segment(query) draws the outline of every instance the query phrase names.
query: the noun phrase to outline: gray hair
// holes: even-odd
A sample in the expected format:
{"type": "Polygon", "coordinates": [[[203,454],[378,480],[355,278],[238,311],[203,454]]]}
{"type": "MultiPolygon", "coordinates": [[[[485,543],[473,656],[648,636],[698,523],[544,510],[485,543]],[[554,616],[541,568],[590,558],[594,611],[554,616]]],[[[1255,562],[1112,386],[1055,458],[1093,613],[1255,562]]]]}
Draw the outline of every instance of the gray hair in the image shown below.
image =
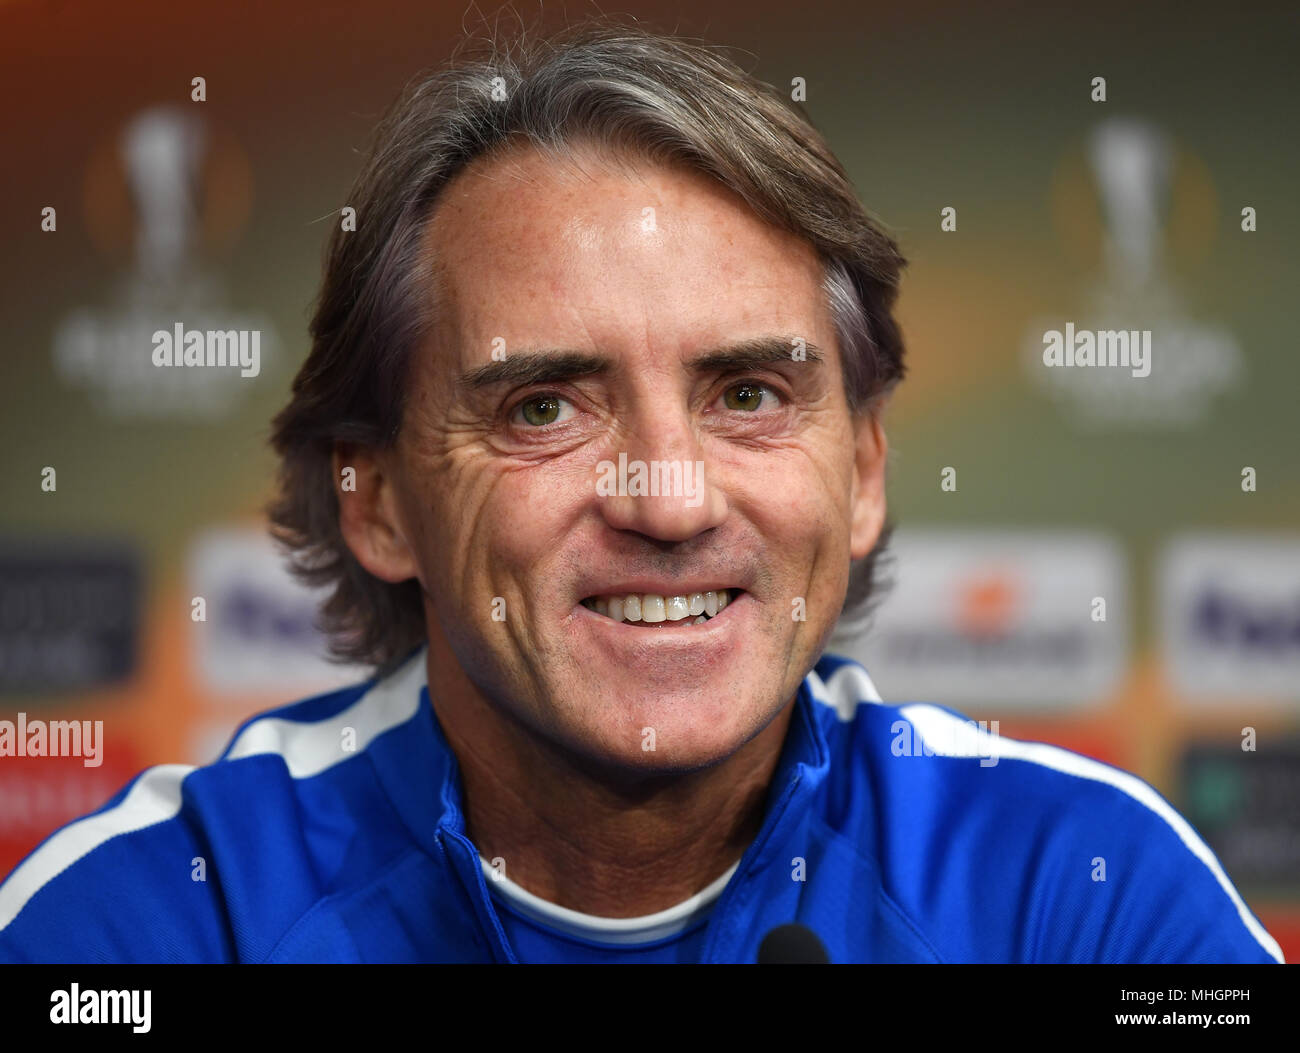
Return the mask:
{"type": "MultiPolygon", "coordinates": [[[[387,668],[426,639],[422,599],[415,581],[392,585],[362,569],[341,535],[331,457],[337,442],[384,447],[400,433],[410,356],[438,323],[422,236],[439,193],[469,163],[523,142],[564,157],[580,143],[595,143],[612,155],[691,167],[736,192],[759,218],[808,242],[825,267],[823,284],[839,343],[847,403],[854,414],[873,413],[904,374],[904,347],[893,309],[905,260],[891,234],[863,208],[842,166],[807,118],[716,48],[601,17],[546,37],[470,41],[445,65],[410,82],[379,125],[366,161],[347,199],[358,215],[355,232],[335,228],[325,254],[323,280],[311,326],[312,350],[293,383],[291,400],[274,420],[272,442],[281,459],[278,496],[269,509],[273,534],[289,550],[293,571],[310,584],[334,586],[320,613],[335,657],[387,668]]],[[[852,568],[844,609],[860,616],[875,593],[872,573],[893,529],[888,523],[873,551],[852,568]]]]}

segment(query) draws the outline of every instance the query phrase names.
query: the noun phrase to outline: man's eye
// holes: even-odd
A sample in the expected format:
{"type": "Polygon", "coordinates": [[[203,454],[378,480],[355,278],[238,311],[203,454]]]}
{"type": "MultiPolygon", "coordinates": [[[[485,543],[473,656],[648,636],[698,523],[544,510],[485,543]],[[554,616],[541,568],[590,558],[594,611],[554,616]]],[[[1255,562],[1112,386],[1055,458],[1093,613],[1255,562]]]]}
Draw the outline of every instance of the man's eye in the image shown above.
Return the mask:
{"type": "Polygon", "coordinates": [[[744,382],[733,386],[724,393],[724,402],[728,409],[746,412],[755,412],[762,406],[765,396],[775,397],[772,390],[761,384],[750,382],[744,382]]]}
{"type": "Polygon", "coordinates": [[[542,427],[566,420],[572,415],[573,409],[572,405],[560,397],[548,394],[530,397],[519,404],[516,408],[513,415],[516,420],[521,420],[531,427],[542,427]]]}

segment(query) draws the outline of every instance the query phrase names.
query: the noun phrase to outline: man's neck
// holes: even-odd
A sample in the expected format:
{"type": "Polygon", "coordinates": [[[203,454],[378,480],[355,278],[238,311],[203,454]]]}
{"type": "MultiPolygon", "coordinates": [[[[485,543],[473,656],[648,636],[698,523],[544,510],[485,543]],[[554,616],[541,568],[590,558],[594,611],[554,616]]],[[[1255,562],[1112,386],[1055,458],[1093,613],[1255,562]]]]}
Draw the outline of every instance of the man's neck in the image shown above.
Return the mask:
{"type": "Polygon", "coordinates": [[[705,888],[737,861],[761,828],[768,792],[794,708],[793,698],[763,731],[726,760],[697,772],[620,780],[600,774],[502,715],[476,692],[430,692],[434,710],[459,764],[467,832],[484,858],[505,860],[506,876],[533,894],[564,907],[592,915],[615,918],[637,917],[667,909],[705,888]]]}

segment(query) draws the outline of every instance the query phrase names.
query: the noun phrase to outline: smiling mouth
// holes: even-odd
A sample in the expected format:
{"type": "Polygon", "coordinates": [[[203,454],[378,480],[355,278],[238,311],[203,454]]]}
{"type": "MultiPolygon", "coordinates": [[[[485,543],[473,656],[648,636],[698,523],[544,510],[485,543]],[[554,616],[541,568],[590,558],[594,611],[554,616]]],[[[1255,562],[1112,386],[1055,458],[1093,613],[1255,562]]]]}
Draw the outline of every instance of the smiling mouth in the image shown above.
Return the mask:
{"type": "Polygon", "coordinates": [[[718,614],[743,593],[742,589],[722,589],[668,596],[656,594],[640,593],[588,597],[580,602],[591,611],[615,621],[632,623],[641,627],[656,628],[668,625],[699,625],[707,622],[718,614]]]}

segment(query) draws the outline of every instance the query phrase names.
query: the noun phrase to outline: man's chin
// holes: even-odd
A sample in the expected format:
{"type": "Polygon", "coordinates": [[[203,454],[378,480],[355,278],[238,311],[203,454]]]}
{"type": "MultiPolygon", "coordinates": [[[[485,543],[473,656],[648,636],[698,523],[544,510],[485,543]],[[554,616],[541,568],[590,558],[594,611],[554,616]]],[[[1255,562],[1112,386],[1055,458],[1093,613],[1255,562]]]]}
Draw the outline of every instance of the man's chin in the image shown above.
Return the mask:
{"type": "Polygon", "coordinates": [[[610,718],[594,724],[585,721],[565,737],[571,751],[581,756],[587,764],[612,776],[620,772],[634,778],[658,774],[688,773],[725,762],[768,725],[783,706],[779,697],[768,698],[770,690],[737,691],[734,683],[729,691],[655,692],[652,697],[625,696],[613,703],[620,712],[611,712],[607,697],[603,715],[610,718]]]}

